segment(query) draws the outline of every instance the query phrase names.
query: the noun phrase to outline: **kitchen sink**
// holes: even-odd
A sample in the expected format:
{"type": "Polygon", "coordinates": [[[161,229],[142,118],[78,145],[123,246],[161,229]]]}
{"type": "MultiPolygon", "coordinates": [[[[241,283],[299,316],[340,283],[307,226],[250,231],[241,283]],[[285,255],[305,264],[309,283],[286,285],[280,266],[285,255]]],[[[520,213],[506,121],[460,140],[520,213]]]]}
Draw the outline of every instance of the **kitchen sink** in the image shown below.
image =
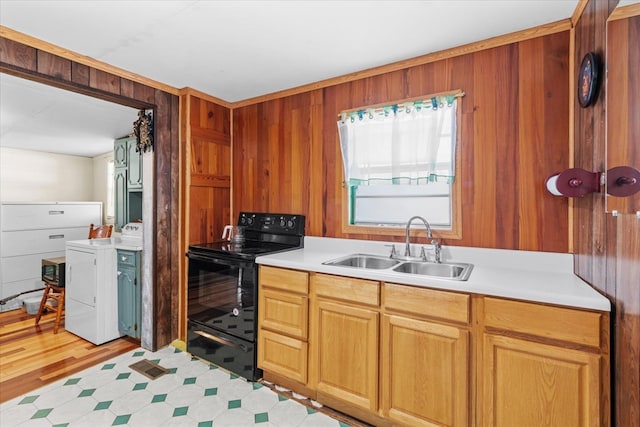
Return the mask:
{"type": "Polygon", "coordinates": [[[400,263],[400,261],[387,257],[362,254],[352,254],[334,260],[323,262],[325,265],[350,267],[370,269],[386,269],[394,266],[400,263]]]}
{"type": "Polygon", "coordinates": [[[429,276],[459,280],[467,280],[474,265],[465,263],[443,263],[419,262],[404,262],[393,268],[393,271],[404,273],[429,276]]]}
{"type": "Polygon", "coordinates": [[[408,261],[385,256],[357,253],[348,255],[321,263],[325,265],[363,269],[386,270],[399,273],[425,276],[460,281],[467,281],[474,266],[468,263],[438,263],[423,261],[408,261]]]}

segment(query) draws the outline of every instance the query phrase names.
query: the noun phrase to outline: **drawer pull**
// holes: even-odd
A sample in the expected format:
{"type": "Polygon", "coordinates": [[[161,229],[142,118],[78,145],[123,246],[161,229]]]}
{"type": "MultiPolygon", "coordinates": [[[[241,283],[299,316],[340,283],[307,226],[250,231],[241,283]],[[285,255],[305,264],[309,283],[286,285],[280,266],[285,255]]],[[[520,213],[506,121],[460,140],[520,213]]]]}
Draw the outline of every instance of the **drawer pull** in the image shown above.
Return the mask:
{"type": "Polygon", "coordinates": [[[52,210],[48,211],[49,215],[60,215],[64,214],[64,210],[52,210]]]}
{"type": "Polygon", "coordinates": [[[206,332],[198,330],[195,330],[194,333],[205,338],[212,340],[221,344],[229,346],[234,348],[238,348],[245,352],[249,351],[246,346],[239,343],[235,343],[231,341],[224,338],[215,336],[206,332]]]}
{"type": "Polygon", "coordinates": [[[64,234],[56,234],[54,235],[49,235],[49,239],[64,239],[64,234]]]}

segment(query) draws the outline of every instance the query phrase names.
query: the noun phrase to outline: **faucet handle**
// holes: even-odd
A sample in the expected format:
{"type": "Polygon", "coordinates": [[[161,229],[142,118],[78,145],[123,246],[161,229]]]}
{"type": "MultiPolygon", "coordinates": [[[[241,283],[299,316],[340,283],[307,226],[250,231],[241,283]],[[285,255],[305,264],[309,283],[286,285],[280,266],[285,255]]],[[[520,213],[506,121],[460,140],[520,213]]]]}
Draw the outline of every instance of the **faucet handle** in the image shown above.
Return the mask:
{"type": "Polygon", "coordinates": [[[428,261],[424,246],[421,246],[420,257],[421,257],[423,261],[428,261]]]}
{"type": "Polygon", "coordinates": [[[396,249],[394,244],[389,244],[391,245],[384,245],[387,247],[391,247],[391,251],[389,257],[392,258],[396,257],[397,255],[396,249]]]}
{"type": "Polygon", "coordinates": [[[431,243],[434,247],[434,262],[439,263],[441,263],[441,254],[442,246],[437,240],[433,239],[431,243]]]}

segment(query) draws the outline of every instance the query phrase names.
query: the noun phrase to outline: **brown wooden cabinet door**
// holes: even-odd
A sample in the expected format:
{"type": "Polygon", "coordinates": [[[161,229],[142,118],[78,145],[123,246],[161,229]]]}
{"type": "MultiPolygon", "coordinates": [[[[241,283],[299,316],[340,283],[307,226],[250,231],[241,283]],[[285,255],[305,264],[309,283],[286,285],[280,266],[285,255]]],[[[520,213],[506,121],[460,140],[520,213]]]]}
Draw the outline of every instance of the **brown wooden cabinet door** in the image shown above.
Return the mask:
{"type": "Polygon", "coordinates": [[[335,303],[319,299],[314,312],[317,343],[314,343],[316,366],[313,367],[317,380],[317,391],[370,411],[378,411],[378,355],[379,313],[373,310],[335,303]]]}
{"type": "Polygon", "coordinates": [[[600,368],[601,356],[588,352],[497,335],[484,333],[482,389],[479,397],[479,414],[481,418],[478,425],[503,427],[596,426],[600,426],[600,368]]]}
{"type": "Polygon", "coordinates": [[[290,379],[297,381],[302,384],[306,384],[308,376],[308,344],[303,341],[278,334],[264,329],[260,329],[258,335],[258,366],[263,370],[284,376],[290,379]]]}
{"type": "Polygon", "coordinates": [[[394,315],[384,315],[382,322],[381,363],[381,404],[383,416],[404,425],[419,426],[469,426],[469,377],[470,373],[469,352],[469,332],[458,327],[446,325],[394,315]]]}

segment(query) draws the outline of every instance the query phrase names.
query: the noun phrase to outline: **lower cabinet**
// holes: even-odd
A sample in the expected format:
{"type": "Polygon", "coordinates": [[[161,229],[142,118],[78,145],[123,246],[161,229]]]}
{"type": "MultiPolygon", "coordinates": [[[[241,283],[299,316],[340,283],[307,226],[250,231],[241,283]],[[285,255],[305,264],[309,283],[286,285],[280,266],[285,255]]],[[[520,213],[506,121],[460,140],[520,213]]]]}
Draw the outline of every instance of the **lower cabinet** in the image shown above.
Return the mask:
{"type": "Polygon", "coordinates": [[[140,252],[127,250],[117,249],[117,279],[118,301],[118,329],[121,334],[130,336],[136,338],[140,338],[141,334],[141,291],[140,268],[140,252]]]}
{"type": "Polygon", "coordinates": [[[382,416],[398,424],[416,426],[468,426],[470,422],[469,404],[471,367],[470,362],[470,296],[462,294],[394,284],[383,283],[383,306],[385,314],[382,319],[381,378],[382,385],[381,402],[382,416]]]}
{"type": "Polygon", "coordinates": [[[314,314],[317,331],[316,359],[317,363],[314,367],[317,371],[316,390],[369,411],[378,411],[378,323],[379,314],[374,310],[326,301],[319,301],[314,314]]]}
{"type": "Polygon", "coordinates": [[[608,314],[492,298],[485,298],[483,345],[479,402],[479,425],[502,426],[609,426],[608,356],[608,335],[599,332],[608,327],[608,314]]]}
{"type": "Polygon", "coordinates": [[[377,426],[608,426],[610,417],[608,313],[561,307],[347,277],[260,266],[259,363],[266,376],[276,373],[286,386],[327,405],[377,426]]]}
{"type": "Polygon", "coordinates": [[[322,399],[323,394],[371,412],[378,412],[379,373],[379,297],[380,282],[322,274],[311,274],[312,306],[311,331],[313,355],[311,367],[314,382],[313,386],[318,392],[318,400],[322,399]]]}
{"type": "Polygon", "coordinates": [[[484,340],[482,409],[484,425],[501,426],[527,425],[532,426],[600,426],[600,365],[601,359],[597,354],[492,334],[484,334],[484,340]]]}
{"type": "Polygon", "coordinates": [[[308,346],[307,342],[308,332],[308,273],[262,266],[259,271],[259,289],[258,314],[259,318],[258,345],[258,366],[264,371],[266,375],[275,374],[294,381],[302,385],[307,384],[308,372],[308,346]]]}

